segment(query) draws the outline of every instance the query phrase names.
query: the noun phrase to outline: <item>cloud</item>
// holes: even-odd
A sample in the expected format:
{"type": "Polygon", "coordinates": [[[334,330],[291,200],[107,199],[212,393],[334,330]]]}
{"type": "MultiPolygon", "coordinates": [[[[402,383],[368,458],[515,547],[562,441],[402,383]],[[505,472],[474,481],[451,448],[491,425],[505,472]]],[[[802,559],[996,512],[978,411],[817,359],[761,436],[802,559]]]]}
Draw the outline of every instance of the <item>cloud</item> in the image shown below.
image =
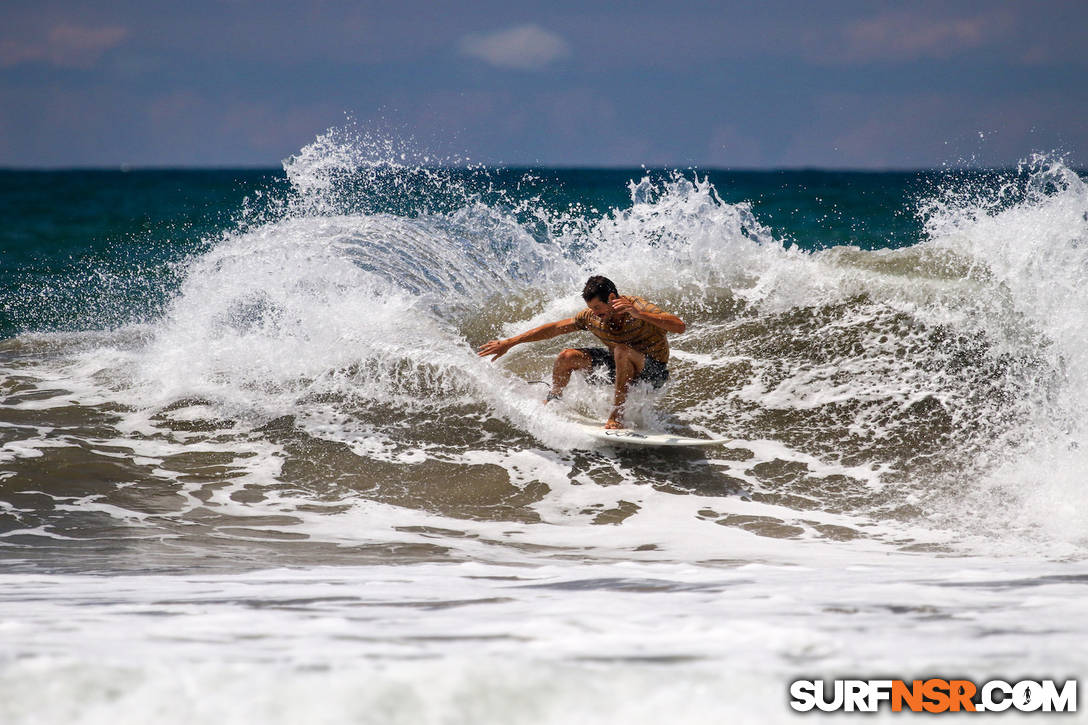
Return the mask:
{"type": "Polygon", "coordinates": [[[843,29],[841,53],[844,59],[866,61],[897,61],[930,58],[946,58],[963,51],[983,47],[1002,37],[1011,27],[1010,17],[1005,12],[993,12],[972,17],[949,18],[929,17],[924,14],[895,11],[852,22],[843,29]]]}
{"type": "Polygon", "coordinates": [[[460,48],[463,54],[478,58],[497,67],[527,70],[538,70],[561,58],[567,57],[570,53],[570,48],[563,38],[536,25],[526,24],[491,33],[467,35],[461,39],[460,48]]]}
{"type": "Polygon", "coordinates": [[[120,26],[87,27],[68,24],[55,25],[44,37],[36,39],[0,39],[0,67],[10,67],[29,62],[45,62],[61,68],[88,68],[94,65],[105,52],[117,46],[128,34],[128,30],[120,26]]]}

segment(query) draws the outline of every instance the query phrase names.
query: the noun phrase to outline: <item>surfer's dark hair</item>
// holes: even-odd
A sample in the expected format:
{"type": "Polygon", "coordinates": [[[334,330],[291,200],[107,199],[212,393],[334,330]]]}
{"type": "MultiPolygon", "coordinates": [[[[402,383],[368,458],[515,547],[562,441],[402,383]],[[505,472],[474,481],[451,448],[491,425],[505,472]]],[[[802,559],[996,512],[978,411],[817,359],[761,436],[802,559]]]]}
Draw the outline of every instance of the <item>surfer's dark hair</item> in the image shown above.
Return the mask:
{"type": "Polygon", "coordinates": [[[592,276],[587,281],[582,293],[582,297],[587,303],[596,298],[603,302],[608,302],[609,296],[613,294],[619,296],[618,291],[614,283],[608,278],[601,276],[592,276]]]}

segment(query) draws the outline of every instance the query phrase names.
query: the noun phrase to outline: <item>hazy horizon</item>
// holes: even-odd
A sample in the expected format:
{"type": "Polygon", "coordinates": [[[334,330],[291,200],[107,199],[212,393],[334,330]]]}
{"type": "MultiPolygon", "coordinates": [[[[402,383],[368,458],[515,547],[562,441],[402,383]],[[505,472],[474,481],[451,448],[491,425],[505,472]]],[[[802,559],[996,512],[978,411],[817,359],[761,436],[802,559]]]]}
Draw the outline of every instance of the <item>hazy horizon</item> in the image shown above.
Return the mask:
{"type": "MultiPolygon", "coordinates": [[[[765,173],[896,174],[956,172],[997,172],[1014,170],[1022,164],[1015,163],[1002,166],[949,165],[929,167],[894,167],[878,168],[797,166],[793,167],[728,167],[691,165],[677,166],[621,165],[608,166],[600,165],[585,166],[565,165],[486,164],[486,168],[513,171],[551,170],[562,171],[681,171],[728,173],[765,173]]],[[[180,172],[222,171],[265,172],[284,172],[283,165],[132,165],[126,164],[117,166],[0,166],[0,173],[44,173],[89,172],[130,173],[175,171],[180,172]]],[[[454,169],[476,168],[477,164],[424,164],[417,168],[454,169]]],[[[1088,166],[1067,164],[1069,168],[1079,173],[1088,173],[1088,166]]]]}
{"type": "Polygon", "coordinates": [[[1064,156],[1070,165],[1087,165],[1088,57],[1083,52],[1088,5],[1060,0],[1003,3],[926,1],[906,5],[848,0],[820,3],[676,3],[651,8],[611,2],[486,2],[440,7],[412,0],[394,6],[373,2],[200,1],[184,6],[151,6],[131,0],[88,5],[69,0],[12,1],[0,8],[0,168],[179,167],[271,168],[331,128],[349,127],[404,142],[428,156],[512,167],[790,169],[913,170],[965,165],[1005,169],[1038,153],[1064,156]]]}

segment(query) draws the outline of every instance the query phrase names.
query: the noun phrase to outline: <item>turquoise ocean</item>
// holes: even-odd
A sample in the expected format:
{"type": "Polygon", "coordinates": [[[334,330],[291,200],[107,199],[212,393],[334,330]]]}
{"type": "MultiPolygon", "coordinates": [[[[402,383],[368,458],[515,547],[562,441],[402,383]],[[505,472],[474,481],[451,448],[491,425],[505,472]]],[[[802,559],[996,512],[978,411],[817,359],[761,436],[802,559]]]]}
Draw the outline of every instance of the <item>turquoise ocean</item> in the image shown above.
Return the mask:
{"type": "Polygon", "coordinates": [[[0,171],[0,708],[2,722],[446,723],[777,722],[792,720],[787,691],[791,680],[843,677],[1077,678],[1088,665],[1088,178],[1053,157],[1031,157],[1016,169],[869,173],[813,170],[731,172],[709,169],[572,169],[447,166],[399,147],[332,130],[272,170],[0,171]],[[695,451],[618,450],[590,439],[571,421],[570,410],[604,419],[610,391],[576,376],[561,405],[540,405],[556,352],[593,343],[578,335],[518,347],[494,364],[473,353],[483,342],[577,313],[583,281],[596,273],[684,318],[689,330],[672,337],[671,383],[662,391],[633,390],[629,417],[642,428],[730,438],[728,446],[695,451]]]}

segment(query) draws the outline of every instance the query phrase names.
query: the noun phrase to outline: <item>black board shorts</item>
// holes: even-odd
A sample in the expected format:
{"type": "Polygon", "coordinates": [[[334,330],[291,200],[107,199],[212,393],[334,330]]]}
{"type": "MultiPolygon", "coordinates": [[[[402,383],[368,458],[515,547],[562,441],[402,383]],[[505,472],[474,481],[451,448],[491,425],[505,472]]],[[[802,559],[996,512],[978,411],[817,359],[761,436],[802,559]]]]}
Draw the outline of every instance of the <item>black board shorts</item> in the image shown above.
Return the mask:
{"type": "MultiPolygon", "coordinates": [[[[593,370],[603,374],[607,377],[608,381],[614,383],[616,370],[614,356],[610,350],[600,347],[593,347],[589,348],[576,348],[591,358],[593,370]]],[[[655,388],[660,388],[669,378],[669,372],[666,365],[646,354],[644,367],[641,373],[632,379],[631,383],[642,382],[649,382],[655,388]]]]}

